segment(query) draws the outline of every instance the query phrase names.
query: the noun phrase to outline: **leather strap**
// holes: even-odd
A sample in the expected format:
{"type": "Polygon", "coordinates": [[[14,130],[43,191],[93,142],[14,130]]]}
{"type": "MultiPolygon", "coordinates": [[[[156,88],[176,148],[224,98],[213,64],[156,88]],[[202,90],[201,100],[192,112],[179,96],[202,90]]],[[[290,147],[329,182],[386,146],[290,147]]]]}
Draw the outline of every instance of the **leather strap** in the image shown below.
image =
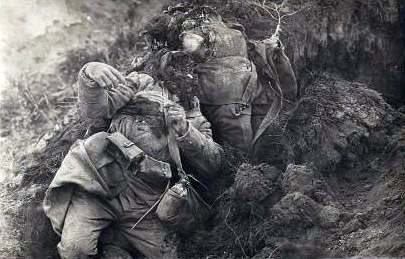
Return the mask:
{"type": "MultiPolygon", "coordinates": [[[[170,155],[174,163],[176,164],[177,170],[181,179],[184,179],[188,181],[188,178],[182,167],[179,148],[176,141],[175,137],[175,133],[168,116],[168,109],[167,104],[164,104],[164,112],[165,122],[168,129],[168,146],[170,155]]],[[[154,204],[148,210],[130,229],[133,229],[148,215],[157,207],[168,190],[169,190],[171,181],[169,179],[165,190],[154,204]]],[[[163,87],[163,95],[167,100],[169,96],[167,87],[163,87]]]]}
{"type": "MultiPolygon", "coordinates": [[[[164,107],[164,112],[165,120],[168,132],[168,147],[170,155],[177,168],[178,173],[181,179],[184,180],[189,180],[187,175],[183,169],[181,161],[180,153],[176,138],[176,135],[173,128],[172,123],[168,115],[168,108],[169,108],[166,104],[164,107]]],[[[163,87],[163,95],[167,100],[169,96],[169,95],[167,87],[163,87]]]]}
{"type": "Polygon", "coordinates": [[[163,197],[166,193],[168,190],[170,186],[170,180],[168,180],[167,185],[164,192],[160,195],[158,199],[142,216],[131,228],[131,230],[135,228],[140,222],[156,208],[161,201],[163,197]]]}
{"type": "MultiPolygon", "coordinates": [[[[164,109],[164,113],[166,125],[168,130],[168,146],[170,155],[177,168],[177,171],[181,180],[187,184],[191,185],[190,180],[190,178],[201,185],[204,188],[208,191],[210,189],[194,176],[191,174],[187,174],[183,169],[181,160],[180,153],[176,138],[176,134],[172,125],[170,119],[168,115],[168,109],[169,107],[165,105],[164,109]]],[[[163,86],[163,95],[167,100],[169,96],[168,88],[167,90],[167,88],[163,86]]]]}
{"type": "Polygon", "coordinates": [[[251,97],[252,99],[253,92],[254,92],[257,85],[254,84],[250,81],[253,80],[254,80],[254,78],[252,79],[252,73],[256,71],[253,71],[255,66],[253,62],[251,62],[251,68],[252,72],[249,77],[248,82],[247,80],[247,85],[245,88],[241,99],[244,105],[245,104],[250,105],[252,102],[251,97]]]}

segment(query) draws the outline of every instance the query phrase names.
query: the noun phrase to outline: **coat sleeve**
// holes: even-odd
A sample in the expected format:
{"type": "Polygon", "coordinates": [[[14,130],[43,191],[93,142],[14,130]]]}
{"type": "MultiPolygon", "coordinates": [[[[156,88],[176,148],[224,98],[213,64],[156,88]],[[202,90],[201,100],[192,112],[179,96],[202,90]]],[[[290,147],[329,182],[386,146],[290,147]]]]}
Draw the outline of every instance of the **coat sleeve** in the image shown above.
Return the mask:
{"type": "Polygon", "coordinates": [[[189,123],[188,131],[184,135],[177,138],[178,144],[182,154],[182,156],[186,161],[189,164],[201,174],[209,178],[214,177],[220,169],[222,165],[223,153],[221,146],[213,141],[212,137],[211,126],[207,119],[202,115],[200,111],[195,111],[192,115],[188,114],[187,118],[189,123]]]}
{"type": "Polygon", "coordinates": [[[290,61],[284,51],[284,47],[280,40],[275,48],[271,42],[265,40],[264,42],[266,51],[266,58],[268,62],[272,61],[276,69],[281,88],[284,98],[290,101],[296,101],[297,97],[297,83],[295,75],[290,61]]]}
{"type": "Polygon", "coordinates": [[[117,111],[119,109],[125,105],[131,98],[134,94],[134,91],[129,87],[121,84],[116,87],[109,89],[100,87],[96,82],[88,77],[85,72],[86,64],[80,71],[78,76],[79,90],[79,107],[80,113],[84,118],[99,119],[111,119],[117,111]]]}

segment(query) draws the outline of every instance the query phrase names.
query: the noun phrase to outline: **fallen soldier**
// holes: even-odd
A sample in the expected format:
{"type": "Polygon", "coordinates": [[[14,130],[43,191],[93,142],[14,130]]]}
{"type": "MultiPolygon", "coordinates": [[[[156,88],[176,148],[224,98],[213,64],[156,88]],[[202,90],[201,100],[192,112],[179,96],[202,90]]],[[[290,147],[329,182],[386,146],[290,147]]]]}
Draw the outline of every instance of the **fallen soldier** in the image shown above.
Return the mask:
{"type": "Polygon", "coordinates": [[[112,120],[108,133],[104,131],[96,133],[86,139],[75,142],[66,156],[47,191],[44,203],[44,210],[54,229],[62,237],[57,249],[62,258],[87,258],[98,254],[97,246],[100,236],[107,228],[114,228],[138,251],[149,258],[176,258],[176,248],[166,242],[170,227],[164,224],[151,209],[156,205],[167,189],[167,182],[172,176],[173,161],[168,146],[167,128],[163,110],[167,107],[167,114],[173,126],[182,161],[195,171],[195,177],[206,183],[216,175],[221,165],[221,147],[212,140],[210,124],[201,114],[197,105],[191,110],[185,110],[175,102],[176,96],[169,94],[163,94],[163,89],[149,75],[133,72],[125,78],[115,69],[109,65],[92,62],[83,67],[79,74],[79,106],[83,117],[101,121],[112,120]],[[119,156],[123,151],[131,154],[137,160],[135,164],[119,156]],[[121,153],[113,151],[122,148],[121,153]],[[121,136],[116,138],[118,132],[121,136]]]}
{"type": "Polygon", "coordinates": [[[221,144],[227,143],[249,155],[254,141],[262,134],[266,127],[261,122],[268,123],[269,117],[274,118],[282,107],[282,102],[287,103],[296,101],[297,95],[297,85],[295,76],[290,62],[279,39],[268,39],[261,41],[251,41],[246,37],[243,26],[239,24],[228,23],[213,9],[207,6],[196,7],[180,4],[170,8],[149,26],[146,33],[156,43],[155,49],[166,47],[173,52],[182,51],[189,53],[194,59],[195,63],[193,71],[198,80],[202,113],[211,122],[215,138],[221,144]]]}

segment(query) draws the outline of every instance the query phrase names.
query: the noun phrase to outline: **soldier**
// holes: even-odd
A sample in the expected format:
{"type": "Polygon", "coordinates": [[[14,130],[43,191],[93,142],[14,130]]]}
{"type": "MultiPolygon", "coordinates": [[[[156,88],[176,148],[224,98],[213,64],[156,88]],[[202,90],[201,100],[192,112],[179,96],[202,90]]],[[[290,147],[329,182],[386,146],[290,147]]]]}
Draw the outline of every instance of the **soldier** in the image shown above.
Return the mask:
{"type": "Polygon", "coordinates": [[[262,135],[263,127],[259,130],[260,125],[271,107],[270,116],[275,116],[276,111],[282,108],[280,101],[273,101],[281,98],[286,102],[295,102],[297,93],[297,85],[293,70],[280,42],[277,39],[274,45],[274,39],[257,42],[252,42],[248,40],[241,25],[225,23],[217,12],[209,7],[202,7],[190,9],[183,5],[179,5],[170,9],[157,20],[158,25],[154,25],[148,30],[148,34],[156,41],[167,41],[159,45],[166,45],[173,50],[181,50],[191,54],[194,58],[196,64],[194,70],[197,77],[201,92],[200,99],[202,112],[212,124],[215,139],[222,143],[226,143],[248,153],[257,132],[262,135]],[[158,23],[163,23],[167,22],[167,28],[158,23]],[[157,30],[158,26],[166,29],[157,30]]]}
{"type": "Polygon", "coordinates": [[[162,88],[151,76],[134,72],[124,78],[115,68],[105,64],[93,62],[84,66],[79,75],[79,105],[82,116],[96,120],[112,120],[109,132],[101,132],[94,134],[85,140],[79,140],[72,146],[46,193],[44,204],[45,213],[50,219],[55,231],[62,236],[57,250],[62,258],[86,258],[98,254],[97,246],[101,233],[108,228],[115,228],[138,251],[151,258],[176,258],[175,249],[167,243],[168,226],[164,225],[151,210],[158,202],[171,175],[171,159],[168,149],[167,131],[163,115],[164,106],[170,105],[167,112],[174,129],[182,160],[194,169],[199,180],[206,181],[215,176],[221,165],[221,147],[212,140],[210,125],[197,108],[186,110],[174,102],[176,96],[169,94],[168,98],[162,94],[162,88]],[[138,148],[146,155],[136,166],[132,166],[115,152],[111,152],[111,140],[113,131],[124,135],[124,141],[119,146],[126,151],[138,148]]]}

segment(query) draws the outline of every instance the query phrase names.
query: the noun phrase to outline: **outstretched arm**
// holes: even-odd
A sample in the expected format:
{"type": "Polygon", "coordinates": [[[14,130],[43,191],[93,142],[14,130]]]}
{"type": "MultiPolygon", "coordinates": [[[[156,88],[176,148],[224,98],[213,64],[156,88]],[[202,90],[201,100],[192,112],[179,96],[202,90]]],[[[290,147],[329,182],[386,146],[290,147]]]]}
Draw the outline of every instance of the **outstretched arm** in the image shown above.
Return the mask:
{"type": "Polygon", "coordinates": [[[78,76],[79,90],[79,107],[81,115],[86,118],[97,119],[110,119],[115,114],[117,110],[124,106],[131,98],[134,94],[134,90],[124,84],[125,78],[116,69],[109,65],[97,62],[90,62],[81,69],[78,76]]]}

